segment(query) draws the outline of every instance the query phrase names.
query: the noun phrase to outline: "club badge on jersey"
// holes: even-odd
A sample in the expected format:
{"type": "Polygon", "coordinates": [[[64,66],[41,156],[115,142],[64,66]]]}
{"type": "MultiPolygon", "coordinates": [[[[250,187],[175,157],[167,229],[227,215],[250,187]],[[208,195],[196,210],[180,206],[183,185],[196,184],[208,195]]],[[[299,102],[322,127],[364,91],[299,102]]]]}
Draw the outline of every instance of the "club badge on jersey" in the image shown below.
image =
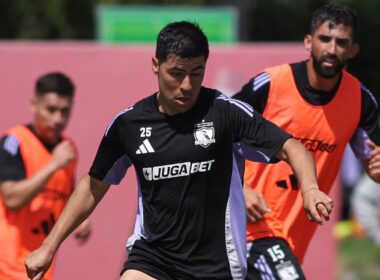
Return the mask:
{"type": "Polygon", "coordinates": [[[292,261],[285,261],[275,266],[278,276],[279,274],[280,279],[289,280],[295,280],[300,278],[300,277],[295,267],[291,262],[292,261]]]}
{"type": "Polygon", "coordinates": [[[199,145],[205,148],[206,148],[211,145],[209,144],[215,143],[215,131],[213,126],[213,122],[203,122],[195,125],[194,135],[195,139],[195,145],[199,145]]]}

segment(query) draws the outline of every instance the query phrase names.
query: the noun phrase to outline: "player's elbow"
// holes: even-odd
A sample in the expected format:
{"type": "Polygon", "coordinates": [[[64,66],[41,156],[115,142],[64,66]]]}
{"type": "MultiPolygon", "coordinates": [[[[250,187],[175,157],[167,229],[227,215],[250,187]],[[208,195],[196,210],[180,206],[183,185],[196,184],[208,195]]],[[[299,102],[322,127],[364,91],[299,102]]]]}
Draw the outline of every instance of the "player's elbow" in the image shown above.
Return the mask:
{"type": "Polygon", "coordinates": [[[20,197],[11,192],[7,192],[6,189],[7,188],[1,188],[1,196],[3,203],[7,210],[12,211],[16,211],[18,210],[27,204],[27,203],[23,201],[20,197]]]}
{"type": "Polygon", "coordinates": [[[313,160],[313,158],[309,151],[307,150],[305,146],[298,141],[293,138],[289,138],[284,144],[281,151],[279,152],[278,157],[280,159],[288,163],[297,158],[301,158],[307,160],[313,160]]]}
{"type": "Polygon", "coordinates": [[[284,143],[282,147],[276,155],[277,159],[282,160],[289,163],[289,155],[291,155],[294,150],[294,146],[296,146],[300,143],[296,143],[298,142],[292,138],[288,138],[284,143]]]}

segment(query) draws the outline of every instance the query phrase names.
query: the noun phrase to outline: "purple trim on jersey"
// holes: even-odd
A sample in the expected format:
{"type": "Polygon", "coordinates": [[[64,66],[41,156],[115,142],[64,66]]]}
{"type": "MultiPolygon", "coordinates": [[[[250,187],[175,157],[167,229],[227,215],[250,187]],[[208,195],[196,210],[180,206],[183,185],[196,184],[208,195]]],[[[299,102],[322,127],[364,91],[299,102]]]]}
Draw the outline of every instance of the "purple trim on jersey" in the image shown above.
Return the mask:
{"type": "Polygon", "coordinates": [[[273,275],[273,273],[264,256],[265,255],[260,255],[259,259],[258,259],[254,265],[254,266],[260,273],[261,279],[266,280],[276,280],[276,279],[273,275]]]}
{"type": "Polygon", "coordinates": [[[226,101],[238,107],[251,117],[253,117],[253,111],[254,113],[252,106],[244,102],[240,101],[236,99],[232,99],[229,97],[224,95],[220,95],[217,99],[226,101]]]}
{"type": "Polygon", "coordinates": [[[265,154],[244,143],[245,142],[237,142],[233,144],[234,150],[240,155],[246,159],[252,161],[264,163],[271,163],[278,162],[278,160],[274,159],[272,159],[265,154]]]}
{"type": "Polygon", "coordinates": [[[111,122],[108,126],[105,132],[105,136],[107,136],[110,128],[111,128],[116,119],[121,115],[128,111],[132,110],[133,108],[133,106],[132,106],[130,107],[129,107],[120,112],[113,118],[111,122]]]}
{"type": "Polygon", "coordinates": [[[124,155],[118,159],[113,165],[107,173],[103,180],[103,183],[113,185],[118,185],[124,177],[129,167],[132,164],[131,161],[127,155],[124,155]]]}
{"type": "Polygon", "coordinates": [[[19,141],[16,136],[12,135],[8,135],[5,140],[3,146],[4,150],[8,152],[9,154],[13,156],[17,155],[19,149],[19,145],[20,147],[19,141]]]}
{"type": "Polygon", "coordinates": [[[265,72],[261,74],[254,78],[253,84],[253,88],[252,86],[254,92],[258,90],[261,87],[266,84],[270,82],[270,77],[268,73],[265,72]]]}
{"type": "Polygon", "coordinates": [[[379,107],[376,99],[372,93],[365,85],[361,83],[361,89],[368,94],[375,105],[377,109],[379,107]]]}
{"type": "Polygon", "coordinates": [[[242,184],[242,174],[240,174],[239,170],[243,170],[238,165],[244,164],[244,161],[237,161],[233,155],[230,191],[229,198],[226,210],[226,216],[225,227],[227,256],[229,260],[231,272],[233,279],[244,279],[247,271],[246,252],[246,210],[242,184]]]}
{"type": "Polygon", "coordinates": [[[130,252],[135,241],[140,239],[142,238],[147,239],[148,237],[144,228],[144,219],[143,204],[141,191],[140,182],[138,179],[139,178],[136,174],[136,176],[138,184],[138,197],[137,210],[135,224],[133,233],[128,239],[126,246],[127,251],[130,252]]]}
{"type": "Polygon", "coordinates": [[[359,128],[358,128],[355,133],[353,137],[351,138],[350,145],[352,150],[357,158],[362,160],[365,159],[369,159],[371,151],[371,149],[368,145],[367,141],[369,140],[368,134],[363,129],[359,128]]]}

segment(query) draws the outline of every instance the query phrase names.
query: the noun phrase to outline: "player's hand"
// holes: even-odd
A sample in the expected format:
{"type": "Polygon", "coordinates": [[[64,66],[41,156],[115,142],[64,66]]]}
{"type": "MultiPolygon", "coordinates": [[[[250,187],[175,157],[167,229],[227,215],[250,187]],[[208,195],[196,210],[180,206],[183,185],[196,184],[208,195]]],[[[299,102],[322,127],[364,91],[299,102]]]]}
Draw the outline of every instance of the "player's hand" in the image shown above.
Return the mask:
{"type": "Polygon", "coordinates": [[[251,223],[254,222],[264,220],[264,214],[271,211],[271,210],[268,206],[262,194],[258,192],[247,186],[244,186],[243,191],[245,199],[247,212],[247,221],[251,223]]]}
{"type": "Polygon", "coordinates": [[[66,140],[65,140],[60,143],[53,149],[52,156],[52,162],[55,164],[57,168],[61,168],[68,164],[71,161],[75,159],[75,151],[74,147],[70,141],[66,140]]]}
{"type": "Polygon", "coordinates": [[[321,192],[317,186],[313,187],[310,187],[304,191],[303,191],[302,195],[304,203],[304,208],[309,219],[309,220],[317,223],[321,225],[323,224],[323,219],[327,221],[329,220],[329,217],[334,205],[333,204],[333,200],[328,196],[325,193],[321,192]]]}
{"type": "Polygon", "coordinates": [[[28,278],[32,280],[41,280],[49,268],[53,259],[55,253],[51,253],[46,249],[42,246],[37,249],[31,253],[27,256],[24,262],[28,278]]]}
{"type": "Polygon", "coordinates": [[[74,236],[77,240],[80,246],[81,245],[82,245],[87,242],[87,241],[91,235],[92,231],[92,227],[89,219],[87,219],[81,223],[74,232],[74,236]]]}
{"type": "Polygon", "coordinates": [[[370,140],[368,140],[368,146],[372,149],[368,163],[368,174],[371,179],[378,183],[380,183],[380,147],[370,140]]]}

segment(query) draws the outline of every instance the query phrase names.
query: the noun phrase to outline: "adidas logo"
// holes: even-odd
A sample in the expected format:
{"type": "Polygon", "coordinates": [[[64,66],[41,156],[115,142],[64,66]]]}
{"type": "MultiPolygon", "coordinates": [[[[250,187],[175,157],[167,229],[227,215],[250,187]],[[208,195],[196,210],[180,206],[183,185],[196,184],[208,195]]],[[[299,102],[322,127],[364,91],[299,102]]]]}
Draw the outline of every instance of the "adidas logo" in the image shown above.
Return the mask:
{"type": "Polygon", "coordinates": [[[148,139],[145,139],[141,145],[139,147],[136,152],[136,154],[141,154],[154,153],[155,151],[151,145],[148,139]]]}

